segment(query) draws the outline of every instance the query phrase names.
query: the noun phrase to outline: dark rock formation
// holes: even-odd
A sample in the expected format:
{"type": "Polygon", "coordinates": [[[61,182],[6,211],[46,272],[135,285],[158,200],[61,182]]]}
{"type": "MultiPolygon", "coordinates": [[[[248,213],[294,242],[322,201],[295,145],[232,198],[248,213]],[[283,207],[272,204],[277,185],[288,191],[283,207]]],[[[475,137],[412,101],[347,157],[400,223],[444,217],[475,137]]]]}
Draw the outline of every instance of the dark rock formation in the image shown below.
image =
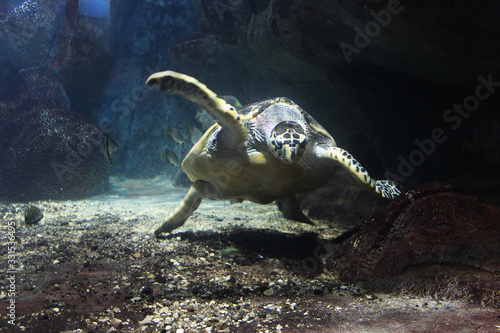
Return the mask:
{"type": "Polygon", "coordinates": [[[463,103],[465,98],[474,94],[481,74],[485,79],[491,74],[494,82],[500,82],[500,48],[496,42],[500,32],[495,15],[499,9],[497,1],[486,1],[478,4],[462,1],[452,3],[423,1],[317,1],[313,3],[299,0],[242,1],[238,2],[193,0],[199,19],[200,29],[217,40],[221,51],[208,62],[190,60],[199,50],[183,53],[183,67],[192,70],[190,74],[204,79],[197,71],[212,73],[216,68],[214,59],[233,59],[225,62],[225,66],[232,69],[227,75],[212,78],[211,87],[224,87],[221,78],[233,82],[233,93],[246,103],[278,95],[290,97],[310,113],[329,130],[339,144],[361,158],[361,162],[379,178],[388,170],[394,179],[407,185],[455,177],[465,173],[492,172],[500,166],[500,160],[491,161],[484,156],[500,149],[497,143],[498,132],[493,125],[498,118],[499,99],[495,92],[479,104],[481,116],[471,113],[458,124],[444,115],[447,110],[463,103]],[[401,171],[401,159],[407,159],[417,147],[414,141],[429,138],[434,128],[443,128],[447,139],[410,172],[401,171]],[[236,67],[240,78],[232,76],[236,67]]]}
{"type": "Polygon", "coordinates": [[[34,68],[22,71],[9,82],[3,82],[0,99],[0,198],[9,200],[22,201],[45,199],[66,199],[81,198],[96,193],[101,193],[106,189],[113,153],[116,147],[112,139],[96,125],[71,111],[69,100],[61,84],[50,69],[34,68]]]}
{"type": "Polygon", "coordinates": [[[0,16],[0,59],[8,60],[19,69],[34,66],[46,65],[54,55],[57,37],[62,25],[62,19],[58,0],[28,0],[15,7],[10,9],[4,16],[0,16]]]}
{"type": "Polygon", "coordinates": [[[450,187],[437,184],[430,184],[409,191],[395,200],[386,208],[351,232],[347,239],[327,257],[327,265],[331,268],[337,270],[340,278],[347,282],[363,282],[366,287],[443,298],[470,300],[487,305],[500,306],[500,274],[500,208],[483,202],[473,197],[457,193],[450,187]]]}

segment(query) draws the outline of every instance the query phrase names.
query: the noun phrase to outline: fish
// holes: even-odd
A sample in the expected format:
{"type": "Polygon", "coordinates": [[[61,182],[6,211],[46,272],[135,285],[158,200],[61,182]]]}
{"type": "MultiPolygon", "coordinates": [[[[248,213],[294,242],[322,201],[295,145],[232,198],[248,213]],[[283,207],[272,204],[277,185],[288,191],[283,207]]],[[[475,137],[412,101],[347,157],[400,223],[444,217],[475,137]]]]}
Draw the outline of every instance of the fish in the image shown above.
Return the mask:
{"type": "Polygon", "coordinates": [[[179,160],[176,154],[172,151],[167,148],[161,153],[161,158],[164,159],[169,162],[173,165],[175,166],[179,166],[179,160]]]}
{"type": "Polygon", "coordinates": [[[183,137],[185,140],[190,139],[190,138],[192,134],[192,127],[191,125],[187,127],[182,133],[183,137]]]}
{"type": "Polygon", "coordinates": [[[113,158],[114,152],[118,149],[118,145],[109,135],[105,134],[105,141],[103,147],[104,153],[105,151],[106,156],[110,162],[111,163],[113,162],[113,158]]]}
{"type": "Polygon", "coordinates": [[[239,109],[243,106],[242,105],[236,97],[231,95],[224,95],[222,96],[218,96],[223,99],[224,99],[227,103],[232,105],[233,106],[237,109],[239,109]]]}
{"type": "Polygon", "coordinates": [[[164,133],[166,137],[170,136],[178,143],[182,143],[184,142],[184,138],[178,128],[172,126],[168,126],[164,129],[164,133]]]}
{"type": "Polygon", "coordinates": [[[219,253],[224,256],[231,257],[233,258],[241,254],[241,250],[233,246],[230,246],[223,249],[219,250],[219,253]]]}
{"type": "Polygon", "coordinates": [[[195,117],[195,119],[200,123],[203,130],[206,130],[215,123],[214,121],[208,113],[203,110],[198,108],[195,117]]]}
{"type": "Polygon", "coordinates": [[[193,145],[197,143],[201,138],[203,135],[203,134],[198,128],[194,126],[190,126],[190,140],[193,145]]]}
{"type": "MultiPolygon", "coordinates": [[[[214,121],[208,113],[203,110],[199,108],[198,108],[196,113],[195,118],[202,126],[202,130],[206,130],[215,123],[214,121]]],[[[242,105],[236,97],[231,95],[224,95],[220,96],[217,96],[223,99],[229,104],[233,106],[237,109],[241,108],[243,106],[242,105]]]]}

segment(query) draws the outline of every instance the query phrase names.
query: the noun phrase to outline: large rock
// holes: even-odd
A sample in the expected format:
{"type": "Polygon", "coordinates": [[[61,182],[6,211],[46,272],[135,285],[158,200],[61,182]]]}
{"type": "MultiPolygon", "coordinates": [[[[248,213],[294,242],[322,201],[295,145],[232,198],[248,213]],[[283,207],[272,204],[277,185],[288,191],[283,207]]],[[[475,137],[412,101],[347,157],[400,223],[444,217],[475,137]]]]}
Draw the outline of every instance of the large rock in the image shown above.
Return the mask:
{"type": "Polygon", "coordinates": [[[106,191],[112,158],[116,145],[111,138],[96,125],[71,110],[69,100],[61,84],[51,70],[42,68],[33,68],[21,72],[2,85],[0,97],[0,198],[9,200],[22,201],[45,199],[68,199],[81,198],[106,191]]]}
{"type": "Polygon", "coordinates": [[[500,240],[500,207],[488,204],[470,196],[457,193],[450,188],[436,184],[430,184],[407,192],[395,200],[386,208],[351,232],[350,236],[327,258],[327,265],[336,270],[342,280],[350,283],[359,282],[370,288],[448,298],[471,300],[485,304],[500,306],[500,240]]]}
{"type": "Polygon", "coordinates": [[[58,0],[27,0],[9,10],[4,17],[0,16],[0,59],[9,61],[19,69],[28,67],[46,65],[54,55],[58,35],[62,25],[62,19],[58,0]]]}

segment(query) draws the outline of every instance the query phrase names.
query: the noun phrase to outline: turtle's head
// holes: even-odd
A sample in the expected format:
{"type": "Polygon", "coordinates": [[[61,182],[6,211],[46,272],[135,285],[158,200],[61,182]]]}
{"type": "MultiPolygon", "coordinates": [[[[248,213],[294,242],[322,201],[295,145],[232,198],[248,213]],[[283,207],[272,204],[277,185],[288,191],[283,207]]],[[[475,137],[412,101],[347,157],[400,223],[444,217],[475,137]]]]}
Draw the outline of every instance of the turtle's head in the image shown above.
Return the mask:
{"type": "Polygon", "coordinates": [[[285,163],[290,164],[294,163],[303,155],[307,141],[307,137],[304,128],[299,123],[292,121],[282,121],[275,126],[272,131],[268,143],[269,147],[271,151],[277,158],[285,163]]]}

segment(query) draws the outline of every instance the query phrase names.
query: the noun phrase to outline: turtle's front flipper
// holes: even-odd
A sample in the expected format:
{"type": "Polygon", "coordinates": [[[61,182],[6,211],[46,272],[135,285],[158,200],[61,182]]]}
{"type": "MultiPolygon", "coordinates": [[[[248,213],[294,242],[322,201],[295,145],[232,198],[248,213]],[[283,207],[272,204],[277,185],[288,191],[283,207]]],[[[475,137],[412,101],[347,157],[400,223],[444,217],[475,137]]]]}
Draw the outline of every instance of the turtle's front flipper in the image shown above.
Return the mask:
{"type": "Polygon", "coordinates": [[[283,214],[285,218],[296,221],[313,225],[313,222],[306,217],[303,213],[295,196],[296,195],[292,195],[275,201],[279,209],[283,214]]]}
{"type": "Polygon", "coordinates": [[[155,230],[155,237],[162,233],[170,232],[179,227],[183,225],[187,219],[199,206],[202,200],[205,196],[203,193],[203,187],[206,183],[202,181],[196,181],[190,188],[188,192],[182,201],[176,209],[169,215],[167,219],[160,227],[155,230]]]}
{"type": "Polygon", "coordinates": [[[315,151],[318,158],[324,158],[336,161],[345,168],[356,181],[362,184],[370,186],[376,193],[385,198],[393,199],[400,194],[400,192],[395,183],[389,180],[375,180],[370,177],[365,169],[360,165],[358,161],[353,158],[353,156],[343,149],[338,147],[331,147],[317,146],[315,151]]]}
{"type": "Polygon", "coordinates": [[[218,139],[218,143],[225,149],[236,149],[245,143],[247,139],[247,131],[239,114],[233,106],[227,103],[204,85],[194,78],[186,75],[171,71],[166,71],[153,74],[147,79],[147,84],[167,93],[176,94],[180,95],[193,102],[206,111],[221,127],[221,134],[218,139]]]}

